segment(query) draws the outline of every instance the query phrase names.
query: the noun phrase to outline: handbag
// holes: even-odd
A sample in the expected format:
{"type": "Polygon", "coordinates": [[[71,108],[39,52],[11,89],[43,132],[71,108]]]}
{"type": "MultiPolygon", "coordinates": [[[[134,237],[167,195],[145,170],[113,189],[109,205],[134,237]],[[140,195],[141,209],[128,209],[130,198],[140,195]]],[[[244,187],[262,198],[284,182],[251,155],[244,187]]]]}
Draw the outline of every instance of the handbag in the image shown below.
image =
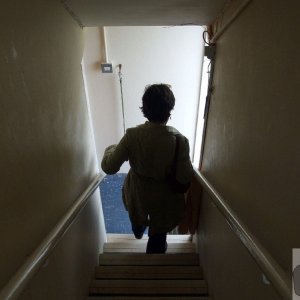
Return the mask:
{"type": "Polygon", "coordinates": [[[168,181],[172,189],[175,193],[186,193],[189,188],[191,183],[190,182],[186,183],[180,183],[176,178],[176,166],[178,158],[179,139],[178,135],[175,135],[176,141],[175,153],[173,162],[171,168],[171,172],[168,178],[168,181]]]}

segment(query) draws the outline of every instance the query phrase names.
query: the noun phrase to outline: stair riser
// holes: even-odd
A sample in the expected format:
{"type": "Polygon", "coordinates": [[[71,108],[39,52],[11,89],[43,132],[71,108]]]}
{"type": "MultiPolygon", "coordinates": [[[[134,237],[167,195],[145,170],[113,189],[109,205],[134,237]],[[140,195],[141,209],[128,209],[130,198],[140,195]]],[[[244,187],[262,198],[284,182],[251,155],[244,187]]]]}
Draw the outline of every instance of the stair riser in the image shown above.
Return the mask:
{"type": "Polygon", "coordinates": [[[90,289],[90,294],[95,295],[137,295],[169,295],[167,296],[176,295],[207,295],[207,286],[205,280],[94,280],[90,289]]]}
{"type": "Polygon", "coordinates": [[[95,275],[96,279],[202,279],[203,277],[202,271],[200,267],[196,266],[140,266],[102,266],[96,268],[95,275]]]}
{"type": "Polygon", "coordinates": [[[139,297],[133,296],[102,296],[100,297],[96,296],[92,297],[92,296],[87,299],[88,300],[175,300],[212,300],[212,298],[204,296],[186,296],[188,297],[182,296],[174,296],[170,297],[166,296],[153,296],[155,297],[147,296],[146,297],[140,296],[139,297]]]}
{"type": "Polygon", "coordinates": [[[101,254],[99,257],[99,265],[117,265],[123,266],[125,265],[130,266],[134,266],[141,265],[139,266],[154,265],[165,265],[173,266],[171,265],[182,266],[199,266],[199,256],[196,254],[187,254],[146,254],[148,255],[142,254],[101,254]]]}

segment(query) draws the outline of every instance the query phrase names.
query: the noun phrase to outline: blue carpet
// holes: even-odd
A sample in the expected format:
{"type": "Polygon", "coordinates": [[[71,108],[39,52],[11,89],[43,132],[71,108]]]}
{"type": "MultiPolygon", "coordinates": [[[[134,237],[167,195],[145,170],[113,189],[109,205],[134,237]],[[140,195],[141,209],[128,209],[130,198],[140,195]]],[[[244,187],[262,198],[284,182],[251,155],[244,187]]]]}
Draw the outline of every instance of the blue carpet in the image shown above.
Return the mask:
{"type": "MultiPolygon", "coordinates": [[[[119,173],[112,175],[106,175],[100,184],[100,192],[105,224],[107,234],[108,233],[128,234],[132,234],[131,224],[129,219],[128,214],[124,206],[122,199],[122,188],[124,180],[127,174],[119,173]]],[[[171,234],[177,234],[176,229],[168,233],[171,234]]],[[[145,234],[148,234],[148,227],[145,231],[145,234]]]]}
{"type": "Polygon", "coordinates": [[[127,234],[132,233],[131,226],[129,219],[128,214],[124,206],[122,199],[122,188],[123,184],[126,174],[119,173],[114,175],[106,175],[100,185],[100,191],[105,223],[107,233],[122,233],[127,234]]]}

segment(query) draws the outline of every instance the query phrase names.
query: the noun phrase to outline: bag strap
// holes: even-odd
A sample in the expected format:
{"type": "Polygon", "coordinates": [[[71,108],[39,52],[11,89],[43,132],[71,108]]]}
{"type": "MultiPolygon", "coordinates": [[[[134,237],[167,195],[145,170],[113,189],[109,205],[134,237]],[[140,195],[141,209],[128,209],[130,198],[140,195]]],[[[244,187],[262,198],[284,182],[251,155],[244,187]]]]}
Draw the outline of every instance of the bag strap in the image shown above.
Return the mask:
{"type": "Polygon", "coordinates": [[[175,166],[177,161],[178,160],[178,156],[179,142],[179,136],[177,135],[175,135],[176,141],[175,156],[175,166]]]}
{"type": "Polygon", "coordinates": [[[178,154],[179,142],[179,138],[177,133],[175,136],[176,141],[175,146],[175,151],[174,158],[171,169],[171,173],[173,173],[175,178],[176,178],[176,166],[178,158],[178,154]]]}

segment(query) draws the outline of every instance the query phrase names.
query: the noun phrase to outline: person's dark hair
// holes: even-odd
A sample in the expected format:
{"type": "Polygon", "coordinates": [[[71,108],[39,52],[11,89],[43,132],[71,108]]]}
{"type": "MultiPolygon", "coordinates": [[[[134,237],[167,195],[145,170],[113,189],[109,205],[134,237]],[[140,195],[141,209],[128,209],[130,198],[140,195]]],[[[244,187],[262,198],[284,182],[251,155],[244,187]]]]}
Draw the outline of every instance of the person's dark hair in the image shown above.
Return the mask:
{"type": "Polygon", "coordinates": [[[140,107],[142,111],[144,116],[151,122],[159,122],[163,123],[168,121],[171,111],[174,107],[175,103],[175,98],[169,86],[165,84],[154,84],[146,87],[144,94],[142,98],[142,107],[140,107]]]}

